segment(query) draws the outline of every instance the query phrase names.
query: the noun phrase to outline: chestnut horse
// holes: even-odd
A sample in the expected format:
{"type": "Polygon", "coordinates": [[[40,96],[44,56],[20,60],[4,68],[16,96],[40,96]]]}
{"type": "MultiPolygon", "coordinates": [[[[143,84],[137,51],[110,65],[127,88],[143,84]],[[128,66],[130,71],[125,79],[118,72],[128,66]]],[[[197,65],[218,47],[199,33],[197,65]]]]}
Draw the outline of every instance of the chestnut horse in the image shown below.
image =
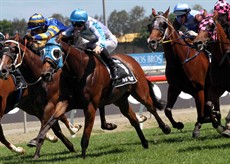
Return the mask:
{"type": "MultiPolygon", "coordinates": [[[[152,8],[152,13],[154,17],[152,23],[148,26],[150,34],[148,41],[149,46],[154,52],[159,44],[163,42],[163,46],[166,59],[166,76],[169,86],[168,88],[167,101],[165,112],[166,115],[172,124],[174,128],[183,129],[184,125],[180,122],[177,122],[173,119],[171,110],[173,107],[181,91],[188,93],[193,96],[195,100],[197,111],[197,121],[194,128],[193,133],[193,138],[199,137],[201,125],[204,123],[212,121],[213,127],[217,128],[219,124],[216,126],[214,119],[210,113],[210,111],[205,110],[205,96],[209,81],[209,78],[206,78],[207,76],[209,65],[209,58],[205,53],[201,51],[197,51],[186,44],[184,40],[180,38],[179,34],[177,32],[174,28],[172,24],[168,19],[169,9],[162,15],[157,15],[155,10],[152,8]]],[[[219,111],[219,104],[217,100],[215,108],[219,111]]],[[[218,120],[220,123],[220,116],[218,116],[218,120]]]]}
{"type": "MultiPolygon", "coordinates": [[[[131,95],[138,101],[144,105],[150,113],[154,115],[160,127],[164,133],[169,134],[170,130],[169,126],[164,123],[157,113],[156,108],[161,109],[165,106],[158,100],[155,95],[152,88],[152,83],[146,79],[145,75],[142,69],[135,59],[127,55],[119,54],[114,55],[113,57],[123,62],[132,72],[137,81],[134,83],[125,85],[118,87],[113,87],[114,81],[111,80],[109,72],[101,60],[93,54],[86,53],[60,40],[60,44],[65,54],[64,59],[64,64],[60,79],[60,88],[61,90],[58,103],[56,106],[56,111],[53,116],[37,137],[38,143],[34,158],[38,158],[40,155],[40,150],[44,140],[44,136],[49,129],[64,113],[74,108],[79,109],[83,109],[85,117],[85,125],[81,142],[82,151],[81,155],[84,159],[86,156],[86,149],[87,149],[95,118],[96,110],[99,107],[113,103],[114,105],[118,106],[122,114],[129,119],[130,123],[135,129],[139,137],[144,148],[148,148],[148,143],[141,129],[135,114],[132,109],[128,101],[128,96],[131,95]]],[[[55,64],[49,64],[57,62],[52,58],[50,59],[46,58],[43,68],[45,77],[52,74],[55,64]]]]}
{"type": "MultiPolygon", "coordinates": [[[[2,118],[4,114],[5,114],[12,110],[16,106],[24,111],[29,114],[35,116],[39,119],[41,123],[41,128],[46,123],[50,116],[54,111],[54,106],[57,100],[58,92],[58,83],[50,84],[47,88],[47,94],[43,87],[41,82],[37,81],[34,85],[30,85],[32,83],[28,83],[29,85],[26,89],[20,90],[15,91],[16,87],[15,86],[15,80],[14,76],[7,73],[10,70],[6,70],[3,63],[1,63],[0,68],[0,76],[4,79],[0,79],[0,88],[1,86],[0,95],[0,99],[1,103],[0,110],[0,117],[2,118]]],[[[14,152],[21,154],[25,154],[25,149],[21,147],[17,147],[7,141],[4,135],[3,130],[0,123],[0,141],[9,149],[14,152]]],[[[10,51],[14,51],[14,55],[18,54],[19,47],[12,47],[7,44],[16,42],[13,40],[8,40],[6,44],[3,48],[3,54],[1,62],[4,62],[7,57],[4,56],[6,55],[10,56],[10,51]]],[[[79,130],[70,123],[65,115],[60,120],[66,125],[69,130],[71,134],[75,134],[79,130]]],[[[37,70],[32,70],[38,73],[42,66],[42,62],[38,56],[33,58],[34,59],[31,65],[37,66],[37,70]]],[[[30,82],[31,82],[35,79],[39,79],[29,70],[27,70],[28,77],[30,77],[30,82]]],[[[60,130],[58,123],[53,129],[58,137],[60,137],[59,132],[56,132],[60,130]]],[[[53,136],[47,135],[48,138],[51,142],[54,138],[54,142],[58,140],[53,136]]],[[[28,144],[28,146],[35,146],[31,140],[28,144]]],[[[74,151],[71,144],[70,143],[69,150],[74,151]]],[[[27,50],[29,55],[32,51],[27,50]]],[[[54,77],[57,78],[59,73],[54,77]]],[[[10,66],[14,67],[13,65],[10,66]]],[[[29,69],[29,67],[26,68],[29,69]]],[[[26,56],[25,59],[26,61],[26,56]]]]}
{"type": "MultiPolygon", "coordinates": [[[[227,54],[227,51],[230,45],[230,41],[227,37],[227,36],[224,30],[218,21],[214,19],[216,16],[215,14],[212,18],[208,17],[207,18],[202,20],[199,26],[199,31],[198,35],[194,40],[194,45],[195,45],[197,49],[202,50],[206,48],[212,53],[212,61],[210,65],[210,70],[211,86],[208,91],[207,102],[207,106],[210,108],[214,107],[213,106],[213,102],[214,102],[219,99],[220,96],[226,91],[230,92],[230,78],[228,75],[230,68],[229,51],[227,54]]],[[[225,130],[227,131],[222,132],[222,135],[226,137],[230,137],[230,133],[229,130],[225,130]]],[[[229,122],[230,118],[229,119],[230,115],[229,113],[227,117],[226,116],[226,121],[229,122]]]]}
{"type": "MultiPolygon", "coordinates": [[[[58,70],[54,77],[54,81],[46,85],[43,84],[40,77],[41,73],[42,65],[43,61],[41,60],[39,56],[34,53],[29,49],[22,44],[16,41],[23,41],[19,38],[18,34],[14,40],[9,40],[5,42],[6,44],[4,48],[3,58],[2,59],[0,69],[0,74],[2,78],[7,79],[3,84],[7,84],[7,82],[11,77],[8,79],[7,78],[10,72],[14,71],[15,67],[20,67],[23,76],[28,83],[29,87],[25,90],[23,90],[23,94],[20,100],[18,107],[30,114],[37,116],[41,122],[43,126],[51,116],[55,109],[55,104],[57,103],[57,99],[59,94],[59,79],[61,71],[62,70],[58,70]],[[15,61],[19,59],[20,63],[19,64],[15,61]]],[[[100,111],[101,123],[101,128],[107,130],[114,130],[117,126],[112,123],[107,123],[105,118],[104,107],[101,107],[99,111],[100,111]]],[[[66,124],[72,134],[76,133],[78,129],[69,123],[65,115],[61,116],[61,121],[66,124]]],[[[28,146],[36,146],[36,140],[31,140],[28,144],[28,146]]],[[[70,151],[72,151],[72,146],[67,142],[64,144],[68,145],[70,151]]],[[[145,116],[139,118],[139,121],[145,121],[145,116]]],[[[7,142],[6,144],[9,148],[11,147],[7,145],[13,145],[7,142]]],[[[5,108],[1,108],[3,114],[5,108]]],[[[56,131],[56,134],[58,129],[58,135],[60,130],[58,128],[56,131]]],[[[62,141],[67,139],[65,138],[61,138],[62,141]]],[[[15,103],[10,103],[11,105],[15,105],[15,103]]],[[[11,86],[15,86],[13,82],[11,86]]],[[[5,93],[1,96],[4,97],[5,93]]],[[[12,108],[8,108],[9,111],[12,108]]],[[[3,134],[1,135],[5,138],[3,134]]],[[[20,152],[24,152],[24,150],[20,152]]]]}

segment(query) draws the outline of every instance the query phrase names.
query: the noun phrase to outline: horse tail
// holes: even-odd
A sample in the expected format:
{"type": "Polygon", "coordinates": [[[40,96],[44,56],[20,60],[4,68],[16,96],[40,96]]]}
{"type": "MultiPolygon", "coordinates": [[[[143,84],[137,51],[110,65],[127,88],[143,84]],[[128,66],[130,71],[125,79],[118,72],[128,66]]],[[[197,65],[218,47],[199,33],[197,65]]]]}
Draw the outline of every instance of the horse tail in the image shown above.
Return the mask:
{"type": "Polygon", "coordinates": [[[162,100],[157,98],[153,90],[153,83],[151,82],[147,79],[146,79],[148,83],[150,95],[153,101],[153,103],[157,109],[162,110],[165,108],[166,102],[162,100]]]}

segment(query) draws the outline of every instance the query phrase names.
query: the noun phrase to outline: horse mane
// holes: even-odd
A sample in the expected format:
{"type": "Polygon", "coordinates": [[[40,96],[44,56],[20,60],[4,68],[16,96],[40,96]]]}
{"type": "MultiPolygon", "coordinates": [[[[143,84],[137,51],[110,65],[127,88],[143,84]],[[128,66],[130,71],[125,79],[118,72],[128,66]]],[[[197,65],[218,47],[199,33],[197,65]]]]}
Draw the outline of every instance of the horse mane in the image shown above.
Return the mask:
{"type": "Polygon", "coordinates": [[[222,26],[218,21],[219,20],[215,20],[216,25],[217,39],[217,40],[221,42],[220,44],[221,52],[221,53],[225,53],[229,46],[230,42],[230,40],[228,39],[223,27],[222,26]]]}

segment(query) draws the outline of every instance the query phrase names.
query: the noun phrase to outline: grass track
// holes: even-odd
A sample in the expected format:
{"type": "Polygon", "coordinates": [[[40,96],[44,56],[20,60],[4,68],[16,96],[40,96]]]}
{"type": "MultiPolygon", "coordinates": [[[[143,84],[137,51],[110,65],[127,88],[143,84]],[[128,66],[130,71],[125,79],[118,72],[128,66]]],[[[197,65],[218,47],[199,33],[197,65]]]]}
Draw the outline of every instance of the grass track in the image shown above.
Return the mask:
{"type": "MultiPolygon", "coordinates": [[[[27,155],[18,155],[11,152],[4,147],[0,147],[0,163],[16,164],[27,163],[62,163],[69,164],[76,163],[93,164],[120,163],[131,164],[135,163],[142,164],[148,163],[149,164],[203,164],[221,164],[230,163],[230,139],[224,138],[218,134],[211,126],[210,124],[205,124],[202,126],[200,138],[196,139],[191,138],[194,125],[194,123],[187,123],[182,131],[180,131],[173,129],[170,135],[163,134],[159,128],[143,129],[145,136],[149,142],[149,149],[145,149],[141,146],[140,141],[135,131],[131,131],[112,133],[102,133],[91,136],[90,143],[87,151],[87,155],[86,159],[81,159],[80,156],[81,152],[80,143],[80,135],[75,138],[69,138],[75,144],[76,153],[69,153],[68,151],[60,141],[54,144],[47,142],[45,142],[42,148],[40,160],[32,160],[35,150],[34,148],[27,148],[27,155]]],[[[16,145],[24,147],[26,143],[19,145],[16,145]]]]}

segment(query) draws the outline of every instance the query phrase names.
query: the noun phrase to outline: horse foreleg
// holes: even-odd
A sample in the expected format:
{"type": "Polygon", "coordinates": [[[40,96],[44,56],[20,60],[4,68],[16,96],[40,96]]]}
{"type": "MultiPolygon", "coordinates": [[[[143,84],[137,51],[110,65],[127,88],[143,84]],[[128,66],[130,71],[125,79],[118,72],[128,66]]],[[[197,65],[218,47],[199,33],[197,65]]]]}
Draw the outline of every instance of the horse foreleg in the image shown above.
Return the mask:
{"type": "Polygon", "coordinates": [[[75,152],[75,150],[73,144],[66,138],[62,132],[62,131],[58,122],[58,121],[54,123],[52,127],[52,129],[55,135],[63,142],[70,152],[75,152]]]}
{"type": "Polygon", "coordinates": [[[225,137],[229,138],[230,136],[230,110],[225,119],[226,121],[226,128],[221,134],[225,137]]]}
{"type": "Polygon", "coordinates": [[[174,128],[178,129],[182,129],[184,128],[184,124],[181,122],[176,122],[173,117],[172,115],[172,111],[171,110],[173,107],[181,91],[181,90],[178,89],[169,85],[167,97],[167,103],[164,111],[166,116],[169,120],[171,123],[173,127],[174,128]]]}
{"type": "Polygon", "coordinates": [[[3,131],[1,123],[0,126],[0,139],[1,143],[5,145],[7,148],[13,152],[15,152],[19,154],[25,154],[26,152],[26,150],[25,149],[21,147],[17,147],[14,145],[8,142],[5,137],[3,131]]]}
{"type": "Polygon", "coordinates": [[[85,121],[85,123],[83,135],[81,139],[82,155],[81,153],[82,158],[85,158],[86,156],[86,149],[88,148],[90,136],[92,131],[93,126],[96,114],[96,110],[92,103],[89,103],[88,108],[86,109],[84,109],[85,121]]]}
{"type": "Polygon", "coordinates": [[[43,143],[46,135],[49,130],[58,120],[65,112],[67,108],[68,104],[68,102],[66,101],[62,101],[64,102],[59,102],[56,107],[56,110],[55,111],[46,124],[40,131],[37,137],[36,138],[37,143],[36,146],[37,144],[36,150],[34,155],[34,159],[38,159],[40,156],[40,150],[43,143]]]}
{"type": "Polygon", "coordinates": [[[197,121],[195,125],[195,127],[193,131],[193,138],[196,138],[200,136],[200,129],[202,125],[202,123],[204,123],[205,114],[204,109],[204,103],[205,99],[204,94],[204,90],[199,90],[201,91],[198,91],[196,95],[194,95],[196,105],[197,113],[197,121]]]}
{"type": "Polygon", "coordinates": [[[101,123],[101,128],[105,130],[113,130],[117,128],[117,125],[113,123],[107,123],[106,119],[105,118],[105,107],[104,106],[99,108],[101,123]]]}

